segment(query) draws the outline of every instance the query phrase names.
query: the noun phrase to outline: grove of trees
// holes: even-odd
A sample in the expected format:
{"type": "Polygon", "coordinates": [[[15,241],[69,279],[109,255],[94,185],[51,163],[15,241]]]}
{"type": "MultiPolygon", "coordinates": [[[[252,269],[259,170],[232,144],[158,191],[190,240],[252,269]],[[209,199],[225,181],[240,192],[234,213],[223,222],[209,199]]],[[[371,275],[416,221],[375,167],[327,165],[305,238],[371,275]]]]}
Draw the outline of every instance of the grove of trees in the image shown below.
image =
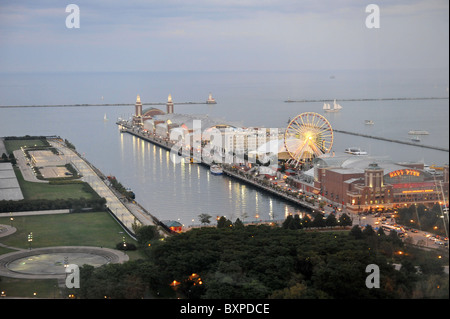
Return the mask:
{"type": "Polygon", "coordinates": [[[140,260],[118,265],[111,264],[96,268],[84,265],[81,269],[81,288],[75,292],[79,298],[135,298],[152,297],[226,299],[230,298],[257,299],[266,298],[315,299],[418,298],[448,298],[448,276],[443,273],[442,260],[430,255],[420,260],[421,251],[411,251],[400,256],[398,250],[407,251],[407,247],[394,235],[387,236],[370,228],[361,229],[356,225],[350,230],[314,231],[302,229],[292,229],[275,226],[261,225],[244,226],[239,220],[233,223],[225,219],[218,221],[218,227],[201,227],[160,240],[151,229],[140,232],[139,247],[145,256],[140,260]],[[366,267],[370,264],[376,264],[380,270],[380,288],[367,288],[366,283],[366,267]],[[393,262],[402,264],[400,271],[394,269],[393,262]]]}

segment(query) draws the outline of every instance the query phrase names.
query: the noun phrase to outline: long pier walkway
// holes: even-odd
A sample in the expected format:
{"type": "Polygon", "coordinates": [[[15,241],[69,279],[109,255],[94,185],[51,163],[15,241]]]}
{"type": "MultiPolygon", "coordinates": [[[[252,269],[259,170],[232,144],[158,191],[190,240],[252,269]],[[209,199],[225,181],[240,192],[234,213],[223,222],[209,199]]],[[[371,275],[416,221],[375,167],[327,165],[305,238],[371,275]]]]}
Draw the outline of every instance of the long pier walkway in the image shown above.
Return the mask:
{"type": "Polygon", "coordinates": [[[435,146],[427,145],[405,141],[387,138],[375,136],[359,133],[346,131],[344,130],[333,129],[333,131],[345,134],[353,135],[358,136],[380,140],[408,145],[425,148],[432,149],[440,151],[449,152],[449,149],[435,146]]]}
{"type": "MultiPolygon", "coordinates": [[[[313,211],[320,211],[319,207],[311,204],[305,201],[299,199],[298,197],[287,194],[286,193],[271,187],[259,183],[255,180],[242,175],[238,174],[230,169],[232,166],[227,164],[222,166],[224,174],[232,178],[248,184],[260,190],[265,191],[285,200],[300,206],[306,209],[313,211]]],[[[141,132],[137,129],[133,127],[128,125],[126,121],[120,121],[115,124],[121,125],[121,132],[128,133],[161,147],[165,149],[170,151],[174,145],[174,143],[155,137],[150,133],[141,132]]],[[[198,163],[209,167],[211,165],[207,162],[202,160],[202,161],[198,163]]]]}

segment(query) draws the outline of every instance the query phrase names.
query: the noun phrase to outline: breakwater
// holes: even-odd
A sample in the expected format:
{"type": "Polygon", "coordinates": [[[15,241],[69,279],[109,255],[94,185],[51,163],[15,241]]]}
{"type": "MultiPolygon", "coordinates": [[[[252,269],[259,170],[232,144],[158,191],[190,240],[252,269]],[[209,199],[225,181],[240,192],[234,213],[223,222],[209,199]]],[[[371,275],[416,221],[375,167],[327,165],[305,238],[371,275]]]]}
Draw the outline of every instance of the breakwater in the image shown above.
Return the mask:
{"type": "MultiPolygon", "coordinates": [[[[17,108],[40,107],[83,107],[106,106],[134,106],[134,103],[91,103],[87,104],[64,104],[42,105],[6,105],[0,106],[0,108],[17,108]]],[[[198,105],[207,104],[209,105],[213,103],[203,102],[173,102],[174,105],[198,105]]],[[[143,106],[147,105],[148,106],[155,106],[166,105],[168,102],[151,102],[147,103],[142,103],[143,106]]]]}
{"type": "Polygon", "coordinates": [[[425,148],[436,150],[440,151],[449,152],[449,149],[444,148],[435,146],[426,145],[415,142],[411,142],[382,137],[369,135],[360,133],[346,131],[344,130],[333,129],[334,133],[335,132],[346,134],[368,138],[386,141],[396,143],[408,145],[425,148]]]}
{"type": "MultiPolygon", "coordinates": [[[[449,97],[418,97],[414,98],[406,97],[399,97],[397,98],[349,98],[339,99],[339,101],[393,101],[414,100],[432,100],[449,99],[449,97]]],[[[288,99],[290,100],[286,100],[283,102],[290,103],[297,103],[318,102],[331,102],[335,100],[333,99],[310,99],[292,100],[288,99]]]]}

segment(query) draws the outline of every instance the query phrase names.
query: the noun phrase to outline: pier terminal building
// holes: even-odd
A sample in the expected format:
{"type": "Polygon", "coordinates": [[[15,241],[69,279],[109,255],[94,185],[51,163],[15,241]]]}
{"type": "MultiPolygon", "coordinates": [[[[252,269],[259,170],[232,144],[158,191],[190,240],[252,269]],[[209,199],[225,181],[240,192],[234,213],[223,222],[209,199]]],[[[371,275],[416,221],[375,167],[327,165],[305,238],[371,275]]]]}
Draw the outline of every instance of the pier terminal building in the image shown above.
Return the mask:
{"type": "Polygon", "coordinates": [[[388,208],[396,208],[400,206],[408,206],[412,204],[423,204],[431,206],[437,203],[444,203],[448,200],[449,180],[449,165],[442,167],[442,174],[437,175],[434,171],[426,169],[423,163],[396,163],[386,157],[364,156],[353,155],[344,153],[322,155],[314,160],[313,168],[305,173],[292,179],[295,186],[306,191],[312,192],[330,201],[344,206],[349,210],[355,212],[388,208]]]}

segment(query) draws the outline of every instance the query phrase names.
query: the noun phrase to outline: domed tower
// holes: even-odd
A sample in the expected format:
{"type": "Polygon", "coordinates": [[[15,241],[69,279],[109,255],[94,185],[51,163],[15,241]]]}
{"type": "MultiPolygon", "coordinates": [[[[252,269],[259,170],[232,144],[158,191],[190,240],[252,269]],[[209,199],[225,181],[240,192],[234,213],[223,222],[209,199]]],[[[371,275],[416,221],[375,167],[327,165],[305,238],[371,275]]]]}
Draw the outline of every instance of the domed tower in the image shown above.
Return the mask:
{"type": "Polygon", "coordinates": [[[169,94],[167,104],[166,103],[167,110],[167,114],[170,114],[174,112],[174,105],[172,99],[171,94],[169,94]]]}
{"type": "Polygon", "coordinates": [[[380,191],[383,186],[383,175],[384,171],[383,168],[379,167],[377,163],[371,163],[365,170],[365,186],[367,186],[374,190],[379,191],[380,191]]]}

